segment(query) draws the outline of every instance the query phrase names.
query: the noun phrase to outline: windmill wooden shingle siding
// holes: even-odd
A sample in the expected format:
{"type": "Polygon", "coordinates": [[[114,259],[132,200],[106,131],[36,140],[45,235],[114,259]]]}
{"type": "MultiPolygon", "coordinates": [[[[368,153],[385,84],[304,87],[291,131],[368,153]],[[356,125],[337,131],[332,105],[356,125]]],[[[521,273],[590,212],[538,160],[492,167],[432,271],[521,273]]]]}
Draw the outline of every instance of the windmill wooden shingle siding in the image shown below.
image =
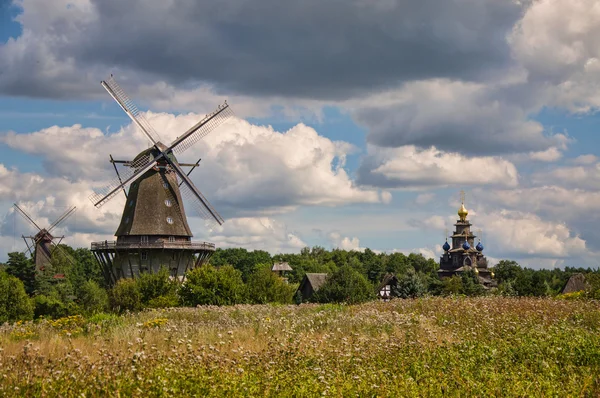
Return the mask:
{"type": "MultiPolygon", "coordinates": [[[[180,191],[179,191],[177,178],[175,173],[165,166],[160,166],[146,172],[138,179],[130,187],[120,224],[115,235],[119,236],[136,235],[140,236],[147,235],[156,235],[186,237],[193,237],[188,224],[180,191]]],[[[150,149],[141,153],[136,159],[142,156],[146,156],[155,152],[150,149]]]]}
{"type": "Polygon", "coordinates": [[[126,201],[120,223],[115,234],[116,242],[92,242],[92,251],[103,268],[107,282],[111,284],[124,277],[134,277],[141,272],[154,272],[164,265],[169,269],[172,276],[182,279],[186,271],[208,260],[215,249],[215,245],[207,242],[191,242],[192,233],[188,223],[183,202],[184,196],[204,220],[222,225],[223,219],[189,178],[189,173],[184,172],[174,153],[184,151],[215,128],[233,114],[226,103],[181,135],[168,146],[160,142],[160,137],[118,85],[111,77],[103,86],[151,142],[153,146],[137,155],[133,161],[118,161],[111,158],[118,178],[106,187],[95,192],[89,197],[96,207],[100,207],[122,191],[126,195],[126,201]],[[121,174],[116,167],[117,162],[123,164],[129,169],[121,174]],[[129,185],[129,192],[124,191],[129,185]]]}

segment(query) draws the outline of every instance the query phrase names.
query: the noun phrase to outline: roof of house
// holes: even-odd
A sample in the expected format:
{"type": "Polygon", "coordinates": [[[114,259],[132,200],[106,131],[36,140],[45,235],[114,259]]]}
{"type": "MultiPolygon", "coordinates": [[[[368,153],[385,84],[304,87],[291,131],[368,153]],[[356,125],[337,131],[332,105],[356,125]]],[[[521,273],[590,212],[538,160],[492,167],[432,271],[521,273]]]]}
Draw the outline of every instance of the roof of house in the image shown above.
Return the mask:
{"type": "Polygon", "coordinates": [[[272,266],[271,271],[291,271],[293,270],[287,262],[279,262],[281,263],[276,263],[272,266]]]}
{"type": "Polygon", "coordinates": [[[306,282],[311,284],[313,290],[316,291],[325,283],[328,276],[328,274],[326,273],[307,273],[301,284],[300,288],[302,288],[306,282]]]}
{"type": "Polygon", "coordinates": [[[390,284],[394,284],[394,285],[398,282],[398,278],[392,273],[387,273],[382,279],[380,283],[377,288],[377,292],[381,291],[386,285],[390,284]]]}
{"type": "Polygon", "coordinates": [[[579,291],[586,290],[587,286],[587,281],[586,283],[585,275],[581,273],[572,274],[562,291],[563,294],[568,293],[578,292],[579,291]]]}

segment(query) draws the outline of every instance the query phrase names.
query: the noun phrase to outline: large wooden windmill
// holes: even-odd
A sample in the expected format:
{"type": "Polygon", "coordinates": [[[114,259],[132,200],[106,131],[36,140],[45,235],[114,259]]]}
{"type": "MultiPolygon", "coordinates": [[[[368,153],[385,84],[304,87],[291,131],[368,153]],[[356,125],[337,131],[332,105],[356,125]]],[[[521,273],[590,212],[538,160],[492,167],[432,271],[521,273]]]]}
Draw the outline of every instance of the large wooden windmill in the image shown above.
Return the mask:
{"type": "Polygon", "coordinates": [[[59,245],[65,236],[53,236],[52,231],[69,218],[75,211],[77,207],[72,207],[65,212],[50,225],[46,228],[42,228],[19,206],[15,202],[14,206],[15,210],[39,232],[32,236],[22,236],[25,242],[27,249],[34,260],[35,266],[38,273],[45,270],[50,263],[54,254],[57,250],[63,252],[67,259],[69,256],[65,254],[59,245]],[[58,239],[58,243],[54,241],[58,239]]]}
{"type": "Polygon", "coordinates": [[[233,114],[226,102],[209,114],[167,146],[160,141],[160,137],[112,77],[101,84],[151,142],[153,147],[141,152],[131,161],[111,160],[117,172],[117,178],[105,188],[96,191],[89,197],[96,207],[101,207],[121,191],[125,193],[126,200],[120,224],[115,233],[116,241],[92,242],[92,250],[104,271],[107,282],[111,284],[124,277],[134,278],[142,272],[155,272],[161,267],[167,267],[173,277],[183,278],[185,272],[207,260],[215,250],[215,244],[204,242],[191,242],[192,234],[188,224],[182,199],[185,197],[198,214],[209,223],[222,225],[224,220],[193,183],[183,169],[186,165],[178,162],[173,152],[180,154],[205,136],[233,114]],[[127,169],[122,175],[118,171],[116,163],[122,164],[127,169]]]}

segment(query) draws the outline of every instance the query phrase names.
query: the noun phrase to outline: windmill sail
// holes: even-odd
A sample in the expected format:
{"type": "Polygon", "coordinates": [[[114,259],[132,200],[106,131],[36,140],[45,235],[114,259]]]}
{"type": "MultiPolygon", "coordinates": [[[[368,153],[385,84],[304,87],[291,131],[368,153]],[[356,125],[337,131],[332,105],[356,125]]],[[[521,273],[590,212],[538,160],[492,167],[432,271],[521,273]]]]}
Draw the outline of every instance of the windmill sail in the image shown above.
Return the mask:
{"type": "Polygon", "coordinates": [[[26,212],[22,209],[15,203],[14,202],[14,207],[16,208],[18,212],[21,216],[35,227],[39,232],[41,229],[26,212]]]}
{"type": "Polygon", "coordinates": [[[29,253],[34,257],[34,261],[37,269],[41,270],[52,261],[53,254],[57,251],[73,265],[74,261],[70,254],[63,250],[59,245],[64,237],[60,237],[58,244],[53,241],[57,238],[51,234],[51,231],[71,216],[76,211],[76,207],[72,207],[65,212],[47,228],[40,228],[38,224],[19,206],[15,202],[14,206],[18,213],[38,230],[35,236],[23,237],[27,246],[29,253]],[[31,246],[27,243],[27,239],[31,240],[31,246]]]}
{"type": "Polygon", "coordinates": [[[224,220],[216,210],[198,189],[191,182],[188,177],[179,170],[177,170],[178,178],[181,182],[181,186],[180,190],[183,196],[190,202],[197,214],[199,214],[202,219],[206,220],[210,227],[216,222],[220,225],[224,224],[224,220]]]}
{"type": "Polygon", "coordinates": [[[142,156],[130,164],[130,168],[121,176],[119,176],[111,181],[108,185],[102,188],[96,189],[94,191],[89,197],[89,198],[96,207],[100,207],[111,199],[123,188],[127,186],[137,178],[154,166],[158,160],[165,155],[161,154],[154,158],[151,156],[142,156]]]}
{"type": "Polygon", "coordinates": [[[47,228],[48,232],[50,232],[60,224],[66,220],[68,218],[75,212],[76,208],[75,206],[68,210],[52,224],[47,228]]]}
{"type": "Polygon", "coordinates": [[[129,98],[111,75],[111,77],[106,81],[101,82],[101,84],[132,120],[148,137],[155,144],[160,141],[160,137],[136,106],[133,101],[129,98]]]}
{"type": "Polygon", "coordinates": [[[213,112],[209,114],[180,137],[173,142],[170,147],[173,151],[179,154],[183,152],[216,128],[234,114],[227,103],[225,103],[220,106],[213,112]]]}

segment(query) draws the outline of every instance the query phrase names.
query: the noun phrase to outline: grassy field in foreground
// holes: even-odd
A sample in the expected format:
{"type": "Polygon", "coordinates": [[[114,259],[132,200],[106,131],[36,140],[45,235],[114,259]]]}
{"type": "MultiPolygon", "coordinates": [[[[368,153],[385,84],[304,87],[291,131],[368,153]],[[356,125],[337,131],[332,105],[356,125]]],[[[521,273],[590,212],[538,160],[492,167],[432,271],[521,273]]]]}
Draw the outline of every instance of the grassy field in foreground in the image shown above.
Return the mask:
{"type": "Polygon", "coordinates": [[[599,396],[600,389],[600,302],[488,297],[484,298],[431,298],[349,306],[327,305],[206,307],[169,309],[122,316],[99,315],[89,319],[79,317],[0,326],[0,395],[12,396],[273,396],[599,396]]]}

